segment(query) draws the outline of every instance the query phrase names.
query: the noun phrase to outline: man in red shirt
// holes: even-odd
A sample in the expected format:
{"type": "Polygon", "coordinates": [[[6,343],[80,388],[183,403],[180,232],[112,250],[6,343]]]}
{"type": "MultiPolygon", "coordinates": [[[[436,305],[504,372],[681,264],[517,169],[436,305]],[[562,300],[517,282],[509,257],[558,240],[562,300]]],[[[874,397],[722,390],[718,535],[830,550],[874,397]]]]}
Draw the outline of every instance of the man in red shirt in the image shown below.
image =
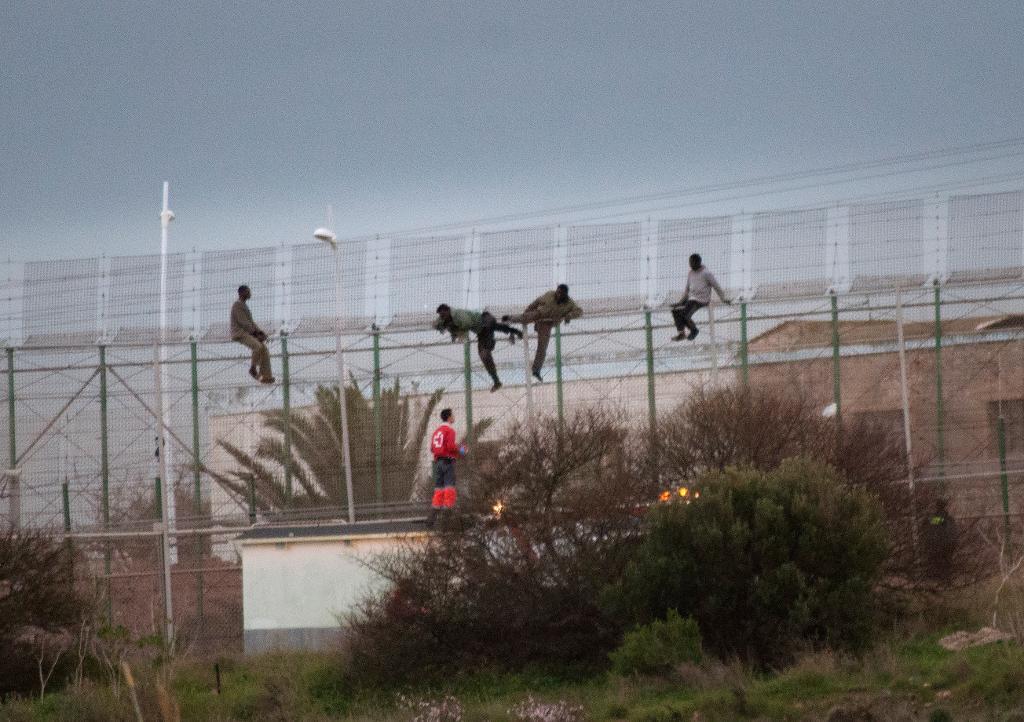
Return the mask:
{"type": "Polygon", "coordinates": [[[442,424],[435,430],[431,437],[430,446],[434,461],[434,483],[435,487],[432,499],[432,511],[428,524],[432,525],[440,511],[454,508],[457,495],[456,489],[455,466],[456,459],[466,454],[466,448],[457,444],[454,426],[454,416],[450,407],[441,411],[442,424]]]}

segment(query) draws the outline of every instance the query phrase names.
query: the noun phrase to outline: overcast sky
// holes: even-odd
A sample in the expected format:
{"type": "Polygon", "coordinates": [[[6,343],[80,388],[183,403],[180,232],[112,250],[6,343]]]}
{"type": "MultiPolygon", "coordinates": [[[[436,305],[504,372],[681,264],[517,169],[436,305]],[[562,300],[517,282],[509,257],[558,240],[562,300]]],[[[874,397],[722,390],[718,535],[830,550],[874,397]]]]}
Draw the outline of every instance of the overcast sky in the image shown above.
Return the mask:
{"type": "Polygon", "coordinates": [[[146,3],[46,3],[9,0],[0,4],[0,244],[13,260],[158,251],[161,181],[171,182],[174,247],[207,249],[305,242],[333,203],[339,235],[387,231],[639,194],[1021,136],[1024,110],[1024,3],[1002,2],[655,2],[522,3],[498,2],[146,3]]]}

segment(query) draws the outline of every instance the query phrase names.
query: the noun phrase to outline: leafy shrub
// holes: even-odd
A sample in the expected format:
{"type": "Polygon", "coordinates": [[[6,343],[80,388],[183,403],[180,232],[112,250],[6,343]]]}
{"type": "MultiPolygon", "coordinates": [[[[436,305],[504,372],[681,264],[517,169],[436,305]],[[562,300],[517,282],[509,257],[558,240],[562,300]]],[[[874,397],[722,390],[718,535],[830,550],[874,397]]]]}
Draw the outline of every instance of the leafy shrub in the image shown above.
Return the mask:
{"type": "Polygon", "coordinates": [[[995,526],[988,520],[960,521],[955,538],[939,552],[936,544],[922,545],[919,538],[935,531],[926,523],[940,500],[933,485],[919,484],[913,494],[908,490],[904,438],[864,417],[846,415],[840,428],[833,418],[822,417],[819,403],[792,390],[738,385],[724,388],[700,389],[680,405],[659,417],[657,439],[651,455],[657,455],[659,472],[665,485],[685,485],[708,473],[732,467],[749,467],[764,471],[774,470],[785,459],[800,456],[816,459],[835,468],[846,483],[872,492],[881,502],[890,548],[884,577],[886,585],[904,590],[932,592],[971,585],[993,573],[994,558],[986,538],[995,526]],[[935,556],[942,556],[941,573],[936,573],[935,556]]]}
{"type": "Polygon", "coordinates": [[[844,484],[835,470],[817,462],[796,459],[783,462],[775,471],[731,470],[707,476],[702,483],[703,496],[693,504],[670,503],[651,510],[644,539],[635,551],[621,579],[611,584],[603,597],[610,613],[643,622],[665,616],[671,608],[694,616],[704,643],[721,658],[735,656],[767,666],[787,662],[800,647],[822,645],[859,649],[869,641],[879,609],[876,587],[888,551],[877,502],[868,492],[844,484]]]}
{"type": "Polygon", "coordinates": [[[702,660],[701,640],[697,623],[690,617],[682,618],[675,609],[669,609],[665,620],[656,620],[627,633],[621,645],[610,654],[613,670],[620,674],[653,674],[667,671],[682,663],[698,663],[702,660]]]}

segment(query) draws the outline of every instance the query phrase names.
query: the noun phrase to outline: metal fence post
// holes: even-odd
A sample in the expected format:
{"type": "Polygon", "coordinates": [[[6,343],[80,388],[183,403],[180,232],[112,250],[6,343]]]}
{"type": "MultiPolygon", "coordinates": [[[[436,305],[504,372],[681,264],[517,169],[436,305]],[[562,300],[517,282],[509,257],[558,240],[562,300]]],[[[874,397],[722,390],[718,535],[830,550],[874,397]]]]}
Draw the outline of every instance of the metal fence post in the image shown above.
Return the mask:
{"type": "Polygon", "coordinates": [[[16,429],[16,413],[15,390],[14,365],[14,351],[13,347],[7,347],[7,354],[8,407],[9,421],[8,433],[9,437],[9,468],[13,470],[16,466],[17,460],[16,429]]]}
{"type": "MultiPolygon", "coordinates": [[[[197,352],[197,342],[193,339],[190,343],[191,393],[192,428],[193,478],[194,489],[193,512],[196,524],[202,516],[201,480],[200,434],[199,425],[199,394],[197,352]]],[[[204,620],[204,580],[202,568],[203,564],[200,560],[199,567],[196,573],[196,597],[197,613],[200,620],[204,620]]],[[[195,547],[197,551],[203,549],[202,540],[197,537],[195,547]]],[[[195,555],[201,560],[202,553],[195,555]]]]}
{"type": "Polygon", "coordinates": [[[70,501],[69,494],[69,483],[65,480],[61,485],[62,491],[63,530],[65,535],[64,544],[67,554],[68,566],[72,585],[75,581],[73,540],[70,538],[71,526],[70,501]]]}
{"type": "Polygon", "coordinates": [[[528,428],[532,428],[534,421],[534,411],[532,365],[530,350],[529,324],[525,323],[523,325],[522,343],[524,358],[524,371],[526,391],[527,419],[528,428]]]}
{"type": "MultiPolygon", "coordinates": [[[[104,531],[108,531],[110,523],[109,490],[109,448],[108,425],[108,394],[106,352],[105,346],[101,345],[99,349],[100,416],[101,493],[101,508],[103,527],[104,531]]],[[[106,612],[108,624],[112,624],[112,551],[110,541],[106,540],[104,546],[104,565],[106,596],[106,612]]]]}
{"type": "Polygon", "coordinates": [[[555,361],[556,383],[556,396],[558,420],[561,424],[564,419],[563,377],[561,336],[560,329],[560,324],[556,324],[554,328],[555,340],[555,361]]]}
{"type": "Polygon", "coordinates": [[[651,464],[652,475],[655,484],[659,483],[659,442],[657,437],[654,362],[653,327],[651,309],[646,309],[644,314],[646,365],[649,427],[648,432],[650,436],[651,464]]]}
{"type": "Polygon", "coordinates": [[[166,412],[163,385],[162,358],[164,350],[162,344],[154,344],[153,352],[154,388],[157,405],[157,447],[158,477],[163,482],[160,486],[160,499],[161,553],[163,570],[164,614],[164,632],[166,645],[173,645],[175,640],[171,564],[171,517],[173,484],[167,459],[168,453],[166,412]]]}
{"type": "Polygon", "coordinates": [[[937,282],[934,286],[934,322],[935,356],[936,408],[936,432],[937,454],[939,465],[938,471],[940,479],[940,494],[944,494],[945,490],[944,478],[945,474],[945,453],[944,410],[942,368],[942,328],[940,287],[937,282]]]}
{"type": "Polygon", "coordinates": [[[197,342],[193,339],[190,344],[191,390],[192,436],[193,468],[193,480],[194,490],[193,511],[197,518],[202,513],[201,492],[201,469],[199,415],[199,395],[197,353],[197,342]]]}
{"type": "Polygon", "coordinates": [[[69,492],[69,483],[65,480],[62,484],[62,500],[63,522],[64,533],[70,533],[71,529],[71,518],[69,492]]]}
{"type": "Polygon", "coordinates": [[[106,350],[102,344],[99,348],[100,368],[99,382],[100,386],[100,432],[101,476],[101,504],[103,525],[105,530],[109,527],[109,453],[108,430],[108,396],[106,350]]]}
{"type": "Polygon", "coordinates": [[[472,434],[473,422],[472,389],[472,381],[471,358],[470,342],[467,338],[464,342],[464,387],[466,422],[467,435],[472,434]]]}
{"type": "Polygon", "coordinates": [[[255,524],[257,520],[257,510],[255,486],[254,480],[250,478],[248,481],[248,512],[250,524],[255,524]]]}
{"type": "Polygon", "coordinates": [[[373,399],[374,433],[375,493],[377,503],[383,503],[383,460],[382,437],[381,394],[381,366],[379,330],[374,328],[372,333],[373,347],[373,399]]]}
{"type": "Polygon", "coordinates": [[[10,502],[9,511],[11,528],[17,530],[20,526],[20,480],[16,471],[17,457],[16,430],[16,413],[14,367],[14,351],[13,347],[7,347],[7,356],[8,395],[9,431],[9,466],[10,502]]]}
{"type": "Polygon", "coordinates": [[[646,359],[649,430],[653,439],[656,433],[656,411],[655,388],[654,357],[652,315],[650,310],[645,310],[645,343],[646,359]]]}
{"type": "Polygon", "coordinates": [[[1005,554],[1011,553],[1011,539],[1010,535],[1011,529],[1009,503],[1009,491],[1006,456],[1005,420],[1000,406],[997,422],[998,452],[999,456],[1001,493],[1004,522],[1004,542],[1005,554]]]}
{"type": "Polygon", "coordinates": [[[833,291],[830,295],[833,365],[833,402],[835,406],[835,416],[836,424],[841,426],[841,366],[839,318],[837,294],[833,291]]]}
{"type": "Polygon", "coordinates": [[[284,440],[285,460],[284,471],[285,497],[288,503],[292,501],[293,489],[292,462],[292,436],[290,398],[290,375],[288,341],[288,332],[281,332],[282,373],[282,410],[284,419],[284,440]]]}
{"type": "Polygon", "coordinates": [[[740,349],[741,379],[744,387],[749,386],[749,360],[748,337],[748,322],[747,301],[742,301],[740,305],[740,349]]]}

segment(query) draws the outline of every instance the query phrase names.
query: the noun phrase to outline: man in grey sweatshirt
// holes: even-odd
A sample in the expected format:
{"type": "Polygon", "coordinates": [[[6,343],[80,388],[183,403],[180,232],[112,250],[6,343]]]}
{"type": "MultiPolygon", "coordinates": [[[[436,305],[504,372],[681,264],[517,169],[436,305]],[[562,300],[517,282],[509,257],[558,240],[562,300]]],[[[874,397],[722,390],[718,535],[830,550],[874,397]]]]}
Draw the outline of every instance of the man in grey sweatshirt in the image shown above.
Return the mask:
{"type": "Polygon", "coordinates": [[[268,384],[274,383],[275,379],[272,374],[269,352],[265,343],[268,336],[255,323],[246,303],[251,296],[251,292],[248,286],[243,285],[238,288],[238,298],[231,307],[230,326],[231,339],[249,348],[252,352],[251,364],[249,370],[249,374],[263,383],[268,384]]]}
{"type": "Polygon", "coordinates": [[[711,272],[702,263],[700,254],[692,254],[689,258],[690,270],[687,277],[686,287],[682,298],[679,303],[672,305],[672,314],[678,333],[672,340],[694,339],[699,331],[692,319],[693,314],[710,303],[712,289],[716,292],[724,303],[731,304],[731,300],[726,297],[724,292],[711,272]],[[688,337],[683,329],[688,329],[690,333],[688,337]]]}

